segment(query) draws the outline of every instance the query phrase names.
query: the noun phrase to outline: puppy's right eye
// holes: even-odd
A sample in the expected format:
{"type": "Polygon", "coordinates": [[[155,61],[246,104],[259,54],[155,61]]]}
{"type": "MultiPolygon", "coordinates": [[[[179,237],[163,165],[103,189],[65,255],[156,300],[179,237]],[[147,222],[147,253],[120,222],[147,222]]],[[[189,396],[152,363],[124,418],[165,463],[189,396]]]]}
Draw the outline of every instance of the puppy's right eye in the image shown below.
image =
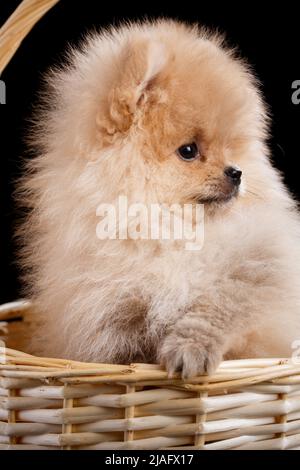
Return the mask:
{"type": "Polygon", "coordinates": [[[182,145],[178,148],[176,152],[178,156],[182,159],[186,161],[192,161],[198,158],[200,154],[197,144],[194,142],[191,143],[182,145]]]}

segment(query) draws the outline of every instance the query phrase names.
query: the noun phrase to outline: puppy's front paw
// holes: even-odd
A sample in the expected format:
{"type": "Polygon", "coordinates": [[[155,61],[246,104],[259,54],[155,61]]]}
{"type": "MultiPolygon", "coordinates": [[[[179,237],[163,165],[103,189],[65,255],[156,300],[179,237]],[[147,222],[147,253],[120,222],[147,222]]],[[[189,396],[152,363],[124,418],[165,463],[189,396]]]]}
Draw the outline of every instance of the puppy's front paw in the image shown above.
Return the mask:
{"type": "Polygon", "coordinates": [[[182,378],[186,379],[194,376],[213,373],[221,361],[222,359],[222,352],[219,344],[212,340],[207,339],[203,342],[200,342],[192,338],[188,338],[172,333],[165,338],[159,352],[159,362],[167,369],[169,377],[173,377],[176,372],[181,372],[182,378]]]}

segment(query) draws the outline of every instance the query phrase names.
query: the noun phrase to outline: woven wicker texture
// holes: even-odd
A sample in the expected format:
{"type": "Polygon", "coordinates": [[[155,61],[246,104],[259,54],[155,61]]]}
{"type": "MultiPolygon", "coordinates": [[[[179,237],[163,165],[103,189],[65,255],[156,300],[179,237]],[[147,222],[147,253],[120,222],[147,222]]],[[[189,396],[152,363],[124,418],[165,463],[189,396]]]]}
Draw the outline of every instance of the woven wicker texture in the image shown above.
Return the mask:
{"type": "MultiPolygon", "coordinates": [[[[60,359],[37,358],[17,351],[23,349],[23,339],[30,334],[30,326],[34,320],[29,302],[17,303],[0,307],[0,388],[0,449],[223,449],[300,449],[300,365],[289,359],[266,359],[231,361],[223,362],[213,376],[197,377],[187,383],[178,378],[169,379],[166,372],[157,365],[142,364],[120,365],[79,363],[60,359]]],[[[33,26],[59,0],[24,0],[10,19],[0,30],[0,75],[14,54],[23,39],[33,26]]]]}
{"type": "MultiPolygon", "coordinates": [[[[187,383],[178,378],[168,379],[166,371],[157,365],[145,364],[120,365],[80,363],[61,359],[39,358],[4,347],[0,348],[0,449],[233,449],[300,449],[300,365],[288,359],[268,359],[224,361],[214,375],[194,378],[187,383]]],[[[0,329],[3,341],[9,346],[16,343],[16,331],[22,337],[22,326],[27,330],[32,322],[29,303],[0,307],[0,329]]]]}

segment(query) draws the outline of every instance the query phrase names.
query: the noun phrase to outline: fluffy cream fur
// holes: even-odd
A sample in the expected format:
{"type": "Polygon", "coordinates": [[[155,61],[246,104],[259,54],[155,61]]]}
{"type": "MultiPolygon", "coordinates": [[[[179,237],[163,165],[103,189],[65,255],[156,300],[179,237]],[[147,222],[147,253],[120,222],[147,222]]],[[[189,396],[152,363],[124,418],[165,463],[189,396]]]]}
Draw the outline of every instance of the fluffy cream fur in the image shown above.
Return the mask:
{"type": "Polygon", "coordinates": [[[47,92],[31,138],[38,156],[29,163],[28,175],[22,183],[21,196],[32,210],[21,230],[24,241],[23,260],[26,282],[42,324],[28,347],[34,353],[97,362],[161,361],[171,373],[181,369],[184,377],[213,371],[222,358],[265,356],[291,356],[291,341],[300,338],[300,224],[296,206],[270,161],[265,143],[268,126],[265,109],[255,80],[248,66],[224,45],[222,38],[204,30],[164,19],[153,23],[133,24],[96,34],[84,41],[80,50],[71,51],[67,66],[49,73],[47,92]],[[195,253],[184,249],[184,243],[131,240],[99,240],[96,236],[97,217],[96,210],[100,203],[116,203],[119,195],[126,195],[131,202],[183,203],[197,200],[206,201],[205,236],[203,249],[195,253]],[[219,202],[228,190],[224,176],[224,167],[234,164],[243,170],[241,193],[227,202],[219,202]],[[195,140],[201,150],[201,158],[189,163],[177,158],[176,148],[195,140]]]}

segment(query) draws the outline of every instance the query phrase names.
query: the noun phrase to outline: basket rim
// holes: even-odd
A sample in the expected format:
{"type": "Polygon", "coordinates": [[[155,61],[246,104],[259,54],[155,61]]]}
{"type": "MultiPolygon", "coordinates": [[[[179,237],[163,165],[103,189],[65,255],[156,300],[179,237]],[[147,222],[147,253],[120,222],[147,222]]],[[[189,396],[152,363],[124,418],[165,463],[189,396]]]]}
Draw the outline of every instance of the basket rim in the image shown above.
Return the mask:
{"type": "MultiPolygon", "coordinates": [[[[89,382],[98,383],[112,382],[129,383],[144,383],[169,385],[196,391],[208,391],[229,389],[270,382],[274,384],[293,384],[300,383],[300,361],[297,362],[294,358],[261,358],[226,360],[221,362],[217,370],[210,376],[204,375],[186,379],[182,379],[179,373],[169,376],[164,367],[158,364],[139,363],[123,364],[112,364],[92,362],[83,362],[59,358],[39,357],[13,349],[7,348],[4,341],[0,347],[0,377],[21,378],[35,378],[41,380],[58,380],[65,383],[85,383],[89,382]]],[[[0,324],[10,326],[5,322],[15,317],[22,317],[31,310],[33,303],[26,298],[0,305],[0,324]]]]}

